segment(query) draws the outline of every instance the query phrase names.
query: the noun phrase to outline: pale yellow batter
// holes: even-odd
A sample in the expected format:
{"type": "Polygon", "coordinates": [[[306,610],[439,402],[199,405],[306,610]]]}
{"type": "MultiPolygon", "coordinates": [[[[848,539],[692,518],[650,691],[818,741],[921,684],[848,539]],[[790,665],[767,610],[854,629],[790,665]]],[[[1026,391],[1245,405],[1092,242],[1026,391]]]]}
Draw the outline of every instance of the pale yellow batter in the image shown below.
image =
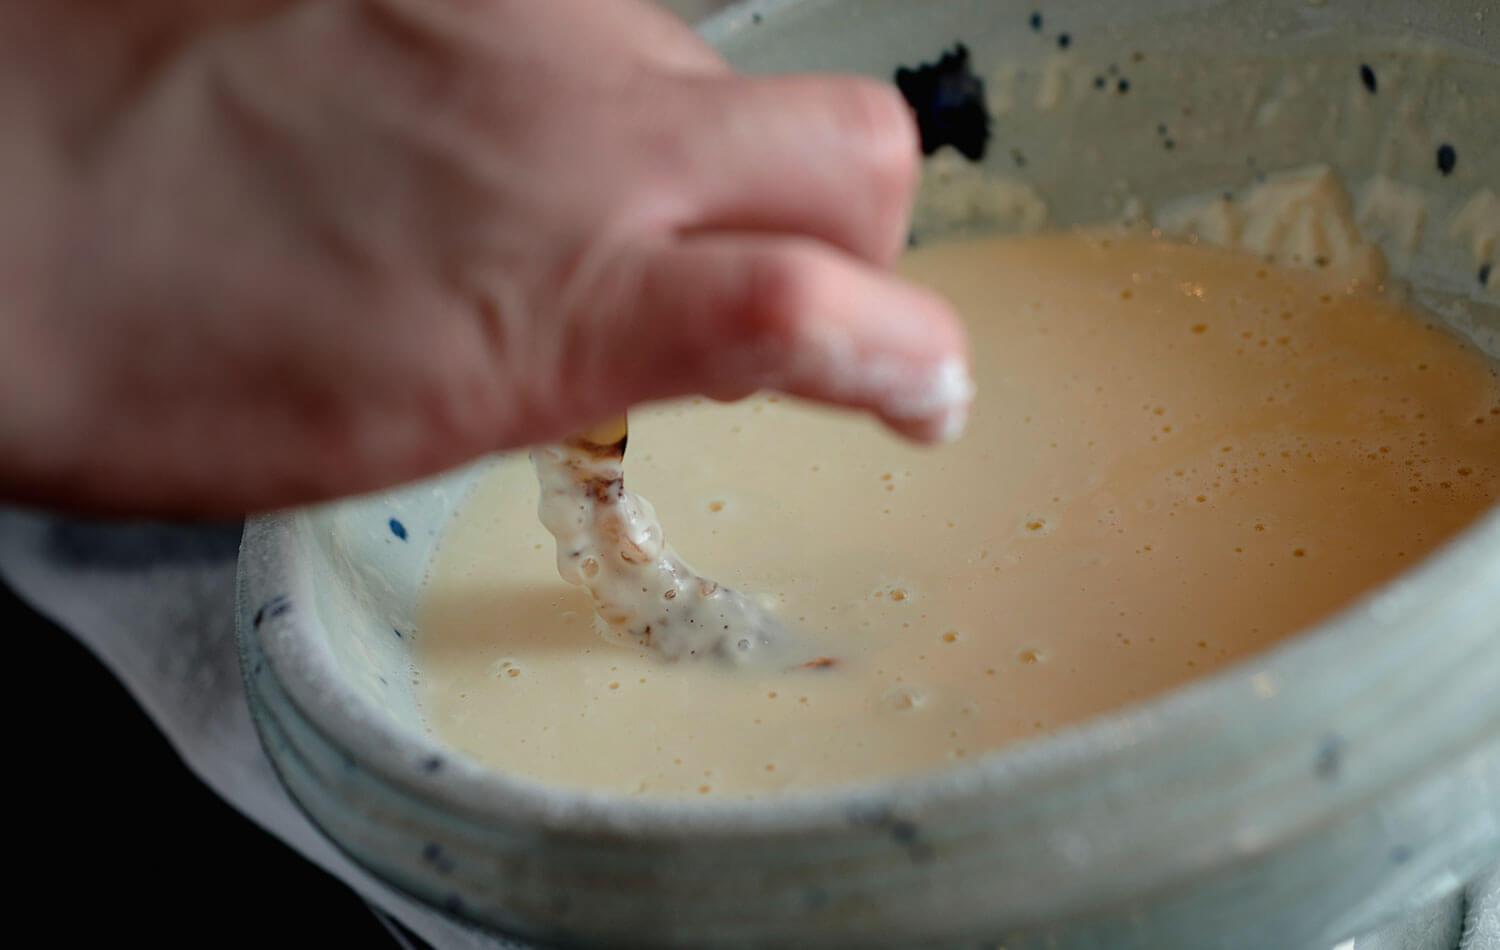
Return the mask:
{"type": "Polygon", "coordinates": [[[1337,283],[1249,256],[1141,238],[1060,235],[931,246],[908,255],[905,273],[944,291],[970,323],[979,393],[968,432],[956,445],[925,451],[895,440],[869,421],[763,396],[737,405],[692,404],[633,415],[628,470],[632,488],[653,501],[675,544],[706,574],[770,599],[779,616],[834,666],[772,673],[676,662],[601,633],[586,593],[559,580],[550,537],[536,519],[536,484],[524,454],[500,461],[484,478],[442,541],[420,610],[417,655],[423,711],[435,735],[497,767],[547,780],[648,795],[743,797],[928,769],[1142,699],[1256,651],[1320,618],[1414,562],[1500,497],[1500,380],[1474,351],[1340,276],[1337,283]]]}

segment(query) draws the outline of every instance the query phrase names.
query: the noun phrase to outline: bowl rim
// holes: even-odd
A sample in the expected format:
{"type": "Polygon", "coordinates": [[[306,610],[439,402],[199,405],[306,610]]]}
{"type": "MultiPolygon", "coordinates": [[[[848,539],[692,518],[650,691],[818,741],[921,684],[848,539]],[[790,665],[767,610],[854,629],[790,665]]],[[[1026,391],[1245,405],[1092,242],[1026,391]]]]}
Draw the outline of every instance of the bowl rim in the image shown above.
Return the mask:
{"type": "MultiPolygon", "coordinates": [[[[1382,665],[1390,649],[1369,649],[1374,632],[1410,626],[1428,607],[1454,604],[1461,593],[1500,589],[1500,505],[1496,505],[1410,568],[1321,621],[1231,665],[1168,690],[1036,738],[1023,739],[970,759],[904,776],[869,779],[750,800],[641,799],[618,793],[556,784],[491,768],[419,731],[399,723],[346,682],[325,639],[314,603],[311,573],[302,569],[307,554],[297,532],[308,530],[301,512],[283,512],[248,519],[241,547],[236,625],[239,638],[255,637],[267,666],[304,724],[378,776],[424,801],[488,826],[526,824],[578,833],[611,832],[680,837],[710,832],[722,836],[798,833],[848,826],[853,815],[902,815],[981,798],[994,801],[1039,783],[1065,782],[1075,768],[1133,755],[1142,748],[1170,749],[1174,742],[1223,723],[1336,708],[1323,680],[1331,662],[1357,678],[1359,668],[1382,665]],[[253,613],[280,596],[295,608],[264,619],[257,630],[253,613]],[[1280,703],[1267,704],[1267,683],[1280,703]]],[[[1333,794],[1318,803],[1317,814],[1338,811],[1345,799],[1333,794]]]]}

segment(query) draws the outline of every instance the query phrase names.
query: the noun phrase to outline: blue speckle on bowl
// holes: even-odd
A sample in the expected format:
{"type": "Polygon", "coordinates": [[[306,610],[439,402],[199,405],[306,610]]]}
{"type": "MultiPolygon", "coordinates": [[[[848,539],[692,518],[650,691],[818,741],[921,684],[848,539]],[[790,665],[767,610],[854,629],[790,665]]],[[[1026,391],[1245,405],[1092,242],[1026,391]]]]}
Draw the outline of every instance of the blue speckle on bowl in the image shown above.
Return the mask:
{"type": "Polygon", "coordinates": [[[440,874],[446,875],[451,873],[454,869],[454,864],[438,843],[430,841],[424,845],[421,855],[423,860],[429,864],[440,874]]]}
{"type": "Polygon", "coordinates": [[[272,598],[263,604],[256,612],[252,619],[252,627],[258,630],[265,619],[281,617],[291,609],[290,599],[283,595],[272,598]]]}
{"type": "Polygon", "coordinates": [[[388,525],[391,533],[401,540],[407,540],[408,534],[407,529],[401,521],[393,517],[389,519],[388,525]]]}
{"type": "Polygon", "coordinates": [[[1323,780],[1330,781],[1337,779],[1343,765],[1345,750],[1345,743],[1341,736],[1330,734],[1321,741],[1316,755],[1314,767],[1317,775],[1323,780]]]}
{"type": "Polygon", "coordinates": [[[1436,151],[1436,164],[1439,171],[1445,177],[1451,174],[1455,167],[1457,159],[1456,149],[1450,144],[1444,143],[1436,151]]]}
{"type": "Polygon", "coordinates": [[[918,833],[917,826],[910,821],[898,820],[891,824],[890,832],[893,838],[900,843],[909,844],[916,840],[918,833]]]}

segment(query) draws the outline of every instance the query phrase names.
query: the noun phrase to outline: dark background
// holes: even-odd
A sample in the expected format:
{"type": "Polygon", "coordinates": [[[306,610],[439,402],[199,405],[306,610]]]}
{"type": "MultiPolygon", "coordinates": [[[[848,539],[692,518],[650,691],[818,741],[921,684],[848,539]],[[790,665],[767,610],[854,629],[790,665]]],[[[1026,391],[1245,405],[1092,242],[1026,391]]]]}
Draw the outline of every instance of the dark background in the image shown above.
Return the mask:
{"type": "Polygon", "coordinates": [[[352,890],[311,864],[218,799],[186,767],[125,690],[95,658],[69,635],[26,606],[0,581],[0,625],[21,658],[9,671],[13,697],[32,696],[13,711],[11,741],[21,746],[8,771],[15,847],[11,857],[25,882],[12,905],[18,927],[30,914],[54,936],[45,943],[74,946],[108,946],[142,941],[148,946],[320,946],[389,948],[413,944],[395,937],[352,890]]]}

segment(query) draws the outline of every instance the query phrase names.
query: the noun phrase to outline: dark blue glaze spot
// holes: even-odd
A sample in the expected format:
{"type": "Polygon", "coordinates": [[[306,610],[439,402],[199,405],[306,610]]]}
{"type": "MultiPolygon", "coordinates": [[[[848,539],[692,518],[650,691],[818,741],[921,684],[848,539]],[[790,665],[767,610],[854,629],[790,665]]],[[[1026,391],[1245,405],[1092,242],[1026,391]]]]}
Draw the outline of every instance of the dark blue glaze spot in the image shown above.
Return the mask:
{"type": "Polygon", "coordinates": [[[421,767],[424,772],[431,774],[438,772],[444,765],[443,757],[434,755],[428,757],[421,762],[421,767]]]}
{"type": "Polygon", "coordinates": [[[446,875],[452,872],[454,868],[454,863],[446,854],[440,845],[435,842],[427,842],[424,846],[422,852],[422,858],[435,869],[438,873],[446,875]]]}
{"type": "Polygon", "coordinates": [[[1443,144],[1437,149],[1436,156],[1437,167],[1441,174],[1445,176],[1450,175],[1456,165],[1456,151],[1451,144],[1443,144]]]}
{"type": "Polygon", "coordinates": [[[1100,75],[1095,77],[1093,83],[1095,89],[1103,89],[1106,84],[1106,80],[1104,76],[1100,75]]]}
{"type": "Polygon", "coordinates": [[[1345,751],[1345,742],[1339,735],[1327,735],[1320,743],[1314,763],[1315,771],[1319,778],[1329,781],[1335,780],[1339,775],[1343,766],[1345,751]]]}
{"type": "Polygon", "coordinates": [[[252,675],[258,675],[262,672],[263,668],[263,663],[258,660],[254,665],[252,669],[252,675]]]}
{"type": "Polygon", "coordinates": [[[393,627],[392,629],[394,634],[396,635],[398,639],[404,639],[403,635],[399,629],[393,627]]]}
{"type": "Polygon", "coordinates": [[[291,606],[288,598],[283,595],[272,598],[265,603],[257,610],[252,619],[252,628],[258,630],[266,619],[281,617],[289,611],[291,606]]]}
{"type": "Polygon", "coordinates": [[[1409,846],[1403,845],[1395,845],[1390,852],[1390,859],[1393,864],[1403,864],[1410,860],[1413,855],[1413,851],[1409,846]]]}
{"type": "Polygon", "coordinates": [[[1360,79],[1363,85],[1369,93],[1373,94],[1377,92],[1377,78],[1372,68],[1366,64],[1362,64],[1359,69],[1360,79]]]}
{"type": "Polygon", "coordinates": [[[919,246],[919,240],[914,232],[909,232],[907,236],[907,248],[913,248],[919,246]]]}
{"type": "Polygon", "coordinates": [[[890,833],[897,842],[904,844],[910,844],[916,840],[918,833],[917,826],[910,821],[898,820],[891,824],[890,833]]]}
{"type": "Polygon", "coordinates": [[[1043,24],[1043,19],[1040,12],[1034,12],[1030,15],[1029,22],[1030,28],[1034,31],[1040,31],[1043,24]]]}
{"type": "Polygon", "coordinates": [[[1120,78],[1117,83],[1117,91],[1121,94],[1127,93],[1130,88],[1130,83],[1128,79],[1120,78]]]}
{"type": "Polygon", "coordinates": [[[390,531],[399,539],[404,541],[407,540],[407,530],[401,521],[395,518],[391,518],[388,523],[390,531]]]}
{"type": "Polygon", "coordinates": [[[1486,263],[1479,268],[1478,275],[1478,280],[1481,286],[1487,286],[1491,275],[1492,264],[1486,263]]]}
{"type": "Polygon", "coordinates": [[[984,83],[970,69],[969,52],[963,44],[957,44],[951,52],[944,53],[935,63],[922,64],[914,69],[903,67],[896,69],[895,84],[916,114],[924,155],[931,155],[944,145],[951,145],[967,158],[977,162],[983,158],[990,135],[990,119],[985,100],[984,83]]]}
{"type": "Polygon", "coordinates": [[[1175,141],[1171,138],[1166,138],[1163,142],[1164,149],[1169,151],[1175,149],[1175,141]]]}
{"type": "Polygon", "coordinates": [[[763,20],[763,15],[757,12],[752,14],[751,18],[753,24],[759,25],[763,20]]]}
{"type": "Polygon", "coordinates": [[[1057,39],[1057,44],[1060,49],[1068,49],[1071,44],[1071,38],[1069,33],[1061,33],[1057,39]]]}
{"type": "Polygon", "coordinates": [[[378,679],[379,683],[383,686],[389,686],[388,682],[385,677],[379,675],[378,679]]]}

